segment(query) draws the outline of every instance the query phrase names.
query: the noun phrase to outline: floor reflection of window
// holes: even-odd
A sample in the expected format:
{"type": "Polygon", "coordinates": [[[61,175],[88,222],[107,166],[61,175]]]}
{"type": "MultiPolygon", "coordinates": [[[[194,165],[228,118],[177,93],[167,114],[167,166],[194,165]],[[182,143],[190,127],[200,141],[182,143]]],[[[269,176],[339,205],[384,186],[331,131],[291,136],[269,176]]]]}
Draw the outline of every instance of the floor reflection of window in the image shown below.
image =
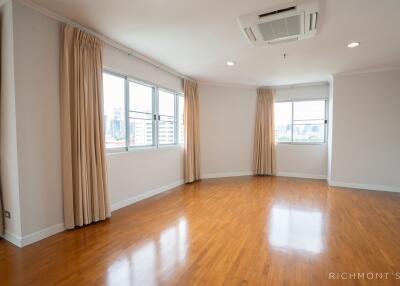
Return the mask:
{"type": "Polygon", "coordinates": [[[114,286],[119,285],[121,286],[130,285],[130,265],[129,261],[127,257],[123,257],[114,262],[109,268],[107,272],[107,285],[114,286]]]}
{"type": "Polygon", "coordinates": [[[132,257],[133,271],[133,279],[134,285],[143,285],[144,281],[148,285],[157,285],[156,280],[156,247],[154,241],[150,241],[134,252],[132,257]]]}
{"type": "Polygon", "coordinates": [[[181,217],[171,225],[161,232],[159,237],[143,243],[133,250],[130,258],[123,256],[117,259],[109,268],[107,274],[107,285],[116,285],[120,286],[127,285],[158,285],[159,278],[166,281],[176,268],[176,266],[185,262],[187,253],[187,222],[185,218],[181,217]]]}
{"type": "Polygon", "coordinates": [[[174,269],[178,263],[184,262],[186,258],[187,242],[187,224],[186,219],[180,218],[177,223],[171,226],[163,231],[160,236],[160,262],[162,267],[162,271],[167,276],[171,273],[168,270],[174,269]]]}
{"type": "Polygon", "coordinates": [[[270,244],[275,247],[297,249],[317,253],[321,252],[323,247],[322,236],[322,216],[321,211],[296,209],[282,206],[274,206],[271,211],[270,219],[269,240],[270,244]]]}

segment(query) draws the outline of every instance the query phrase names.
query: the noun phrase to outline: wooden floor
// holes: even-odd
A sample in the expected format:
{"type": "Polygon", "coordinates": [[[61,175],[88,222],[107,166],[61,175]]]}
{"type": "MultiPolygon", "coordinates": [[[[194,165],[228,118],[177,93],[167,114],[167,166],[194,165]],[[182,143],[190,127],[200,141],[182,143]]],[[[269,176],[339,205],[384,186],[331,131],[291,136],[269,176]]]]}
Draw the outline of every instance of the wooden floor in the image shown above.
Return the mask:
{"type": "Polygon", "coordinates": [[[328,187],[324,181],[275,177],[238,177],[233,178],[206,180],[194,184],[182,186],[163,194],[114,212],[110,220],[72,231],[64,232],[19,250],[5,240],[0,240],[0,285],[208,285],[400,285],[400,194],[335,188],[328,187]],[[351,279],[353,274],[364,273],[364,279],[351,279]]]}

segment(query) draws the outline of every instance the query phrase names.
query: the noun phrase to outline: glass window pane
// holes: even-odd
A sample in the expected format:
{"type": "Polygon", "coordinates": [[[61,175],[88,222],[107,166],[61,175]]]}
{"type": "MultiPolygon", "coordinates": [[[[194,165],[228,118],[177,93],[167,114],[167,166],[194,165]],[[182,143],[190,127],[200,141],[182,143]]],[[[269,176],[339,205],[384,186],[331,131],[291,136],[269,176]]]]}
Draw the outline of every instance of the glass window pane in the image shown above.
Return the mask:
{"type": "Polygon", "coordinates": [[[299,101],[293,103],[294,107],[293,114],[294,112],[293,129],[293,142],[314,143],[323,143],[325,140],[325,100],[316,100],[314,101],[299,101]]]}
{"type": "Polygon", "coordinates": [[[129,82],[129,107],[130,111],[135,111],[147,113],[152,113],[153,111],[153,106],[152,102],[153,94],[153,88],[148,86],[133,82],[129,82]]]}
{"type": "Polygon", "coordinates": [[[179,119],[178,117],[179,127],[179,144],[183,145],[184,143],[184,96],[178,96],[178,113],[179,119]]]}
{"type": "Polygon", "coordinates": [[[174,116],[175,114],[175,94],[167,92],[160,90],[159,93],[159,114],[161,115],[174,116]]]}
{"type": "Polygon", "coordinates": [[[144,119],[151,120],[153,117],[153,115],[148,113],[134,112],[130,112],[129,115],[130,118],[135,119],[144,119]]]}
{"type": "Polygon", "coordinates": [[[323,100],[320,100],[316,101],[298,101],[293,103],[294,105],[294,111],[293,116],[295,121],[300,120],[326,119],[325,118],[325,101],[323,100]]]}
{"type": "Polygon", "coordinates": [[[160,115],[160,116],[159,120],[164,121],[170,121],[174,122],[175,121],[175,117],[171,116],[166,116],[160,115]]]}
{"type": "Polygon", "coordinates": [[[160,145],[165,144],[174,144],[174,122],[172,121],[159,121],[159,143],[160,145]]]}
{"type": "Polygon", "coordinates": [[[279,102],[274,104],[275,124],[275,138],[276,142],[291,142],[292,114],[292,102],[279,102]]]}
{"type": "Polygon", "coordinates": [[[325,125],[323,124],[297,124],[293,126],[293,142],[315,143],[324,143],[325,125]]]}
{"type": "Polygon", "coordinates": [[[103,89],[104,111],[104,124],[105,142],[106,148],[112,148],[125,147],[125,109],[124,105],[125,97],[125,78],[117,76],[106,73],[103,73],[103,89]]]}
{"type": "Polygon", "coordinates": [[[153,145],[152,139],[153,137],[153,120],[139,119],[134,119],[130,118],[130,146],[146,146],[153,145]]]}
{"type": "Polygon", "coordinates": [[[129,138],[129,142],[130,146],[147,146],[154,145],[153,142],[153,92],[154,88],[152,87],[134,82],[129,82],[129,128],[130,137],[129,138]]]}
{"type": "Polygon", "coordinates": [[[175,94],[161,90],[159,90],[159,99],[158,103],[160,116],[159,121],[158,132],[159,130],[158,137],[159,145],[171,144],[175,144],[175,120],[176,122],[175,113],[175,94]]]}

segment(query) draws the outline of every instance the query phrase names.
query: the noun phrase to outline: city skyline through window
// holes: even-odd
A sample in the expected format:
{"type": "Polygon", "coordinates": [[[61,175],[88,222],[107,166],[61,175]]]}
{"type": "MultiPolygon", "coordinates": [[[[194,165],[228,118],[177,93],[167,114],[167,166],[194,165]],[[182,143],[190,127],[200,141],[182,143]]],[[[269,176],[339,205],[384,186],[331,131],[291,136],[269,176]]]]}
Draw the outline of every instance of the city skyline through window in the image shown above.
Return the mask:
{"type": "Polygon", "coordinates": [[[105,72],[104,71],[103,76],[104,106],[104,128],[106,149],[128,149],[131,147],[139,147],[183,144],[183,113],[184,97],[176,93],[162,89],[160,89],[153,85],[145,84],[129,80],[127,77],[105,72]]]}

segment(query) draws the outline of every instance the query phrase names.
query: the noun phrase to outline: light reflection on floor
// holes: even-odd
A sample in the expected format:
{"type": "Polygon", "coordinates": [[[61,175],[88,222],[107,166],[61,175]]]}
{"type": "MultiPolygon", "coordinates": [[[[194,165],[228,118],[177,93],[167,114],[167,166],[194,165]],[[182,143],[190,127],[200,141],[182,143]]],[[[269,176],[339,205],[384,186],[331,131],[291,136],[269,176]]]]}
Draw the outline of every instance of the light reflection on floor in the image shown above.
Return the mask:
{"type": "Polygon", "coordinates": [[[272,207],[270,214],[269,229],[269,241],[272,247],[305,251],[315,253],[320,253],[323,249],[323,219],[321,211],[313,209],[302,209],[289,206],[277,205],[272,207]]]}
{"type": "Polygon", "coordinates": [[[134,250],[130,257],[121,257],[109,267],[107,275],[108,285],[116,285],[120,286],[129,285],[153,285],[157,285],[157,279],[167,280],[176,268],[185,263],[188,243],[187,240],[187,221],[185,217],[180,217],[176,222],[161,232],[158,238],[144,242],[134,250]]]}

